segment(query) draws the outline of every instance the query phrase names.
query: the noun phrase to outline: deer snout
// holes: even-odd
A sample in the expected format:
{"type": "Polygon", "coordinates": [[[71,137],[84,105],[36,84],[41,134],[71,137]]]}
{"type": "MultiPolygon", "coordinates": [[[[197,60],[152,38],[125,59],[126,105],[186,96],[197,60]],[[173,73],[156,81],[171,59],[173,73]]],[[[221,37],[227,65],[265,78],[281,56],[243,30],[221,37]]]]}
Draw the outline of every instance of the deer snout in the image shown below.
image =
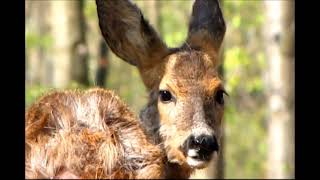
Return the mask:
{"type": "MultiPolygon", "coordinates": [[[[204,156],[206,158],[205,156],[208,156],[212,154],[214,151],[218,151],[219,150],[219,146],[217,140],[215,136],[204,135],[196,136],[196,137],[192,135],[187,139],[188,143],[188,150],[192,150],[193,149],[197,151],[199,156],[204,156]]],[[[192,152],[190,155],[192,156],[192,152]]]]}
{"type": "Polygon", "coordinates": [[[183,148],[187,158],[188,164],[191,166],[200,168],[204,166],[205,166],[205,164],[211,160],[212,156],[212,155],[215,151],[217,152],[219,151],[219,147],[218,142],[216,136],[212,135],[208,135],[202,134],[203,135],[196,136],[192,135],[188,137],[185,143],[183,148]]]}

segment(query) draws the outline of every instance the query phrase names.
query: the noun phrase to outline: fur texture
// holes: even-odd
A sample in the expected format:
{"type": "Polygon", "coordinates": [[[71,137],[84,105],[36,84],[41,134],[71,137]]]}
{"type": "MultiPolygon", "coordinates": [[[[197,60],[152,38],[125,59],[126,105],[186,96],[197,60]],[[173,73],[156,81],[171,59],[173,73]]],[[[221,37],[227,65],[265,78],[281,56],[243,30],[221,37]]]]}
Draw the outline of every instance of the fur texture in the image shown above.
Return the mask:
{"type": "MultiPolygon", "coordinates": [[[[188,32],[188,36],[185,42],[181,47],[175,48],[168,48],[143,16],[139,8],[128,0],[96,0],[100,28],[103,36],[113,52],[123,60],[137,67],[140,73],[142,79],[149,93],[149,101],[145,108],[141,111],[140,116],[142,122],[148,134],[152,135],[153,143],[162,143],[168,162],[166,162],[166,178],[189,178],[190,175],[196,168],[192,167],[187,162],[187,153],[181,148],[190,136],[204,134],[210,136],[217,136],[219,141],[221,122],[224,110],[224,104],[221,104],[216,101],[217,93],[223,91],[223,85],[218,73],[219,59],[219,52],[224,36],[226,28],[221,9],[218,0],[195,0],[193,6],[188,32]],[[159,100],[159,90],[165,90],[169,92],[174,96],[174,100],[164,103],[159,100]]],[[[203,166],[197,168],[203,168],[203,166]]]]}
{"type": "Polygon", "coordinates": [[[152,144],[138,121],[133,114],[127,107],[113,92],[100,89],[92,89],[87,91],[72,91],[54,92],[45,96],[40,99],[29,108],[26,114],[26,178],[50,178],[54,177],[58,178],[63,176],[72,177],[65,174],[69,173],[80,178],[156,178],[163,178],[165,157],[160,148],[160,147],[152,144]]]}
{"type": "Polygon", "coordinates": [[[219,57],[219,51],[226,29],[224,21],[218,0],[195,0],[189,26],[188,36],[184,45],[178,48],[168,48],[155,31],[144,18],[138,7],[128,0],[96,0],[99,23],[102,34],[112,51],[125,61],[137,67],[141,75],[142,79],[150,94],[149,101],[145,109],[141,111],[140,116],[143,127],[123,103],[111,92],[100,89],[89,90],[85,92],[75,91],[58,92],[47,95],[31,106],[26,115],[26,177],[31,178],[73,177],[92,178],[187,178],[197,168],[204,168],[206,164],[196,167],[189,164],[187,160],[188,154],[183,150],[182,146],[190,136],[203,134],[217,137],[219,142],[221,123],[224,110],[224,104],[217,101],[217,92],[223,90],[223,85],[218,73],[219,57]],[[174,99],[168,103],[159,101],[159,90],[167,90],[173,95],[174,99]]]}

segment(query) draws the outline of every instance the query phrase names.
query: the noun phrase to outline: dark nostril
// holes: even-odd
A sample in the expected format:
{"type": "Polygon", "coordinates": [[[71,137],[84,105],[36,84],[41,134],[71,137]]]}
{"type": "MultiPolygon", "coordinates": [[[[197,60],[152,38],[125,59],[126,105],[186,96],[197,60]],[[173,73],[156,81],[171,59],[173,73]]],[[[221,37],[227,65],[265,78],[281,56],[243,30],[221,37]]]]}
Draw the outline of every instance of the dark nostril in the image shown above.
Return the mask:
{"type": "Polygon", "coordinates": [[[219,151],[219,147],[218,142],[215,136],[205,135],[201,135],[196,137],[192,135],[183,143],[182,148],[183,153],[187,156],[192,156],[192,158],[195,158],[205,160],[209,160],[211,156],[214,151],[219,151]],[[189,151],[190,153],[192,155],[189,155],[189,151]]]}
{"type": "Polygon", "coordinates": [[[212,137],[207,140],[208,149],[212,151],[219,151],[219,147],[218,142],[215,136],[212,137]]]}
{"type": "Polygon", "coordinates": [[[192,134],[188,139],[188,143],[187,141],[188,147],[186,148],[190,149],[193,149],[197,147],[198,142],[192,134]]]}
{"type": "Polygon", "coordinates": [[[198,146],[202,149],[209,152],[218,151],[219,149],[218,143],[216,137],[214,136],[204,135],[202,135],[195,138],[195,144],[193,145],[198,146]]]}
{"type": "Polygon", "coordinates": [[[183,151],[186,155],[188,152],[188,150],[193,149],[197,151],[200,157],[201,156],[209,156],[212,152],[217,151],[219,151],[219,147],[218,142],[215,136],[205,135],[201,135],[196,137],[192,135],[187,139],[182,147],[183,149],[183,151]]]}
{"type": "Polygon", "coordinates": [[[195,145],[201,145],[202,141],[202,139],[198,138],[193,141],[195,141],[195,145]]]}

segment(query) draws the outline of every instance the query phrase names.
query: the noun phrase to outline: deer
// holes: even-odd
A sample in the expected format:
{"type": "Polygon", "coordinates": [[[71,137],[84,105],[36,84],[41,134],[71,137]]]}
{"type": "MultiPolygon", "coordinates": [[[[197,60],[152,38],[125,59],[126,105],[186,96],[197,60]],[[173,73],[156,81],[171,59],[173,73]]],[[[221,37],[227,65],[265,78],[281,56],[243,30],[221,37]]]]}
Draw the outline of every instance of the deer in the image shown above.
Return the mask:
{"type": "Polygon", "coordinates": [[[218,69],[220,65],[219,52],[226,30],[226,26],[220,5],[218,0],[194,0],[186,41],[179,47],[171,48],[166,45],[149,22],[144,17],[141,10],[132,2],[128,0],[96,0],[99,25],[103,37],[113,53],[121,59],[137,68],[149,95],[147,104],[141,111],[138,119],[116,95],[108,90],[92,88],[84,92],[58,92],[44,96],[29,108],[26,114],[26,170],[30,177],[73,178],[180,178],[186,179],[197,169],[201,169],[207,167],[209,163],[217,158],[219,153],[224,109],[224,97],[227,93],[224,88],[222,79],[219,74],[218,69]],[[83,157],[81,153],[87,156],[83,157]]]}
{"type": "Polygon", "coordinates": [[[136,67],[149,94],[148,102],[145,108],[141,110],[139,117],[144,127],[156,144],[161,143],[168,159],[166,172],[168,177],[175,177],[188,178],[194,170],[204,168],[218,154],[221,137],[221,123],[224,112],[224,97],[227,93],[224,88],[222,79],[219,75],[218,69],[220,65],[219,52],[226,30],[226,26],[220,5],[218,0],[194,0],[191,17],[189,24],[187,37],[184,43],[179,47],[171,48],[166,45],[155,30],[144,17],[141,10],[130,1],[126,0],[119,1],[115,0],[96,0],[100,30],[112,52],[126,62],[136,67]]]}
{"type": "Polygon", "coordinates": [[[162,178],[164,173],[164,165],[165,155],[159,146],[153,144],[151,140],[147,136],[139,121],[128,107],[113,91],[100,88],[91,88],[87,90],[74,90],[54,91],[46,94],[32,104],[28,109],[26,113],[26,143],[25,147],[26,151],[26,169],[25,174],[28,179],[42,178],[51,179],[53,178],[64,179],[145,179],[162,178]]]}

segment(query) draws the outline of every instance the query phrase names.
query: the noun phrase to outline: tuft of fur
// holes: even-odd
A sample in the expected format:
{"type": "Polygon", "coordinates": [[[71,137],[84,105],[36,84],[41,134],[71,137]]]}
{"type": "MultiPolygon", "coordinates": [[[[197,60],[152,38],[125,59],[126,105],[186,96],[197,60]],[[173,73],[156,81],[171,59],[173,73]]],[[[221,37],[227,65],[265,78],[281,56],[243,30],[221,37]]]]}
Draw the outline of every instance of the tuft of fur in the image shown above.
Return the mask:
{"type": "Polygon", "coordinates": [[[74,176],[81,178],[107,178],[111,179],[128,178],[162,178],[164,170],[164,155],[159,146],[153,145],[147,136],[136,117],[118,97],[113,92],[97,88],[95,88],[85,91],[75,90],[49,93],[41,98],[36,102],[26,111],[26,178],[70,178],[74,176]]]}

